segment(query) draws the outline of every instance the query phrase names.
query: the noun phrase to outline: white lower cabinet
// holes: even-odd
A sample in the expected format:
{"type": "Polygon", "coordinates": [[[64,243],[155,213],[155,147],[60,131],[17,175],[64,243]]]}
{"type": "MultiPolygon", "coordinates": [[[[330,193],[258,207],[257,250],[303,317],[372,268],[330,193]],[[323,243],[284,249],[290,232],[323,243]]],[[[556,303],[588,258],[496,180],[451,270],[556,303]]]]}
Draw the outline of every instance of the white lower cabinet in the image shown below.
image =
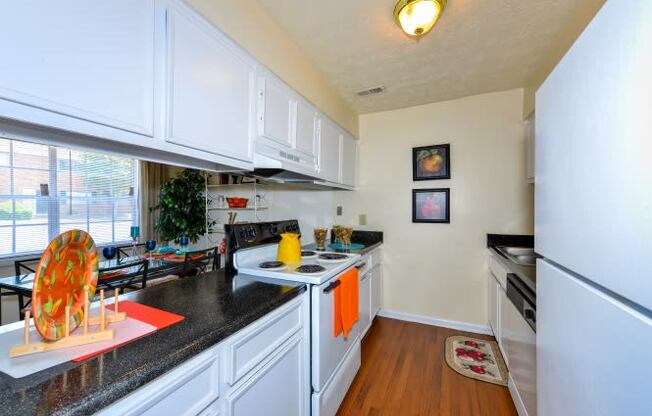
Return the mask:
{"type": "Polygon", "coordinates": [[[359,294],[359,319],[361,334],[362,338],[369,329],[380,309],[382,293],[382,265],[380,249],[376,249],[367,255],[364,261],[366,265],[363,274],[360,279],[359,294]]]}
{"type": "Polygon", "coordinates": [[[226,398],[226,415],[235,416],[248,416],[265,415],[270,416],[309,415],[309,410],[304,399],[310,396],[310,390],[307,386],[307,368],[305,364],[305,350],[308,340],[299,335],[292,338],[275,356],[250,378],[237,385],[226,398]]]}
{"type": "Polygon", "coordinates": [[[360,278],[359,295],[359,321],[361,332],[361,336],[364,336],[371,324],[372,319],[371,316],[371,285],[372,275],[370,270],[360,278]]]}
{"type": "Polygon", "coordinates": [[[500,292],[501,288],[497,280],[490,271],[488,274],[488,314],[489,324],[493,332],[496,339],[500,340],[500,317],[499,313],[500,309],[500,292]]]}
{"type": "Polygon", "coordinates": [[[256,416],[260,415],[281,416],[308,416],[310,412],[311,389],[310,378],[310,353],[309,296],[306,292],[246,327],[217,345],[212,347],[97,413],[102,416],[125,415],[147,415],[256,416]]]}
{"type": "Polygon", "coordinates": [[[507,351],[507,340],[510,336],[509,331],[505,329],[505,324],[510,318],[508,315],[509,310],[504,306],[511,306],[513,307],[504,290],[499,286],[497,302],[498,308],[498,321],[500,324],[498,332],[499,335],[496,338],[501,352],[506,364],[509,366],[509,363],[507,351]]]}
{"type": "Polygon", "coordinates": [[[377,263],[374,267],[369,273],[371,274],[370,281],[371,288],[370,307],[370,319],[373,320],[378,313],[381,307],[382,295],[382,280],[383,276],[381,263],[377,263]]]}
{"type": "Polygon", "coordinates": [[[122,416],[149,415],[155,416],[162,415],[197,415],[211,407],[217,408],[217,401],[220,396],[220,362],[222,346],[220,344],[205,351],[162,376],[144,386],[117,402],[97,413],[98,415],[107,416],[118,415],[122,416]]]}

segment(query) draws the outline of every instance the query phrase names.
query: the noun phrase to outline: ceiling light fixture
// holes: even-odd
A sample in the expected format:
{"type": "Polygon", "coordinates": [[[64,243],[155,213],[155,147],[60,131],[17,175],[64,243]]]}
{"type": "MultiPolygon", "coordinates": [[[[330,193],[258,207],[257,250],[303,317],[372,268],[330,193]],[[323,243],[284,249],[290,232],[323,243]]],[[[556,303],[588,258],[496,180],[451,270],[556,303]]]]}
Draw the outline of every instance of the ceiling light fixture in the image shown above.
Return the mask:
{"type": "Polygon", "coordinates": [[[394,9],[393,15],[396,22],[407,35],[415,38],[419,38],[427,33],[433,28],[440,16],[448,0],[399,0],[394,9]]]}

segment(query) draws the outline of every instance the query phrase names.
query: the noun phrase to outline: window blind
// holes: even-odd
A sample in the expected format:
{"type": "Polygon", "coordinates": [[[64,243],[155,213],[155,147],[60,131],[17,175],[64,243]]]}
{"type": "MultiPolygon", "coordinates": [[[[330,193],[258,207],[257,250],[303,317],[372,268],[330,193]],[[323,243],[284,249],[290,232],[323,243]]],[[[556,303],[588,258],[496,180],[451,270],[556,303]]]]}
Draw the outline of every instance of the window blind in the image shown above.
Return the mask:
{"type": "Polygon", "coordinates": [[[137,161],[129,158],[25,142],[0,138],[0,256],[6,257],[42,251],[50,240],[60,233],[72,229],[81,229],[90,233],[97,245],[130,241],[130,225],[137,225],[137,161]]]}

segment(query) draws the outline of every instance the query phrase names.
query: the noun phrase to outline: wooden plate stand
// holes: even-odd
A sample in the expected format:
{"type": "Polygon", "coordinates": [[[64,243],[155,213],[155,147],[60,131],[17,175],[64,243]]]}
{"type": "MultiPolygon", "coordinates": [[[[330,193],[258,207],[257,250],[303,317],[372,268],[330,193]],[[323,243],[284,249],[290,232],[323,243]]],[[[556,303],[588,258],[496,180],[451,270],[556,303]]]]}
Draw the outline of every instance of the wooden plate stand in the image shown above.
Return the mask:
{"type": "Polygon", "coordinates": [[[109,340],[114,338],[114,329],[106,329],[107,323],[122,321],[126,319],[126,314],[118,310],[119,304],[118,289],[114,289],[114,311],[106,317],[104,297],[104,290],[100,290],[100,313],[99,317],[88,318],[89,304],[88,293],[84,293],[83,328],[82,333],[71,335],[69,330],[70,314],[70,306],[65,306],[65,322],[64,337],[56,341],[29,342],[30,310],[25,312],[24,329],[24,339],[22,344],[15,345],[10,349],[9,354],[10,358],[49,351],[76,346],[109,340]],[[99,325],[98,331],[93,332],[89,332],[89,326],[99,325]]]}

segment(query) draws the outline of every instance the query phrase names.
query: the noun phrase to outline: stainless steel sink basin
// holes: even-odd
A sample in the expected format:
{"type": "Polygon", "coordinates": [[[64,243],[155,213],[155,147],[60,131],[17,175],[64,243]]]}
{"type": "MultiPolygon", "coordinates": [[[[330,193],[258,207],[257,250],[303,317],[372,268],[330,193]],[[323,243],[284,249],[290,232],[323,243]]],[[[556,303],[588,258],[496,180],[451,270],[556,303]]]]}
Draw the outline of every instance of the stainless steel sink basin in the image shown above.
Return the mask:
{"type": "Polygon", "coordinates": [[[521,247],[510,247],[500,246],[496,247],[508,260],[518,265],[523,266],[527,266],[531,267],[536,265],[536,259],[541,257],[535,253],[533,248],[521,247]]]}
{"type": "Polygon", "coordinates": [[[504,251],[509,254],[517,256],[523,255],[530,256],[534,256],[534,249],[532,248],[516,247],[504,247],[504,251]]]}
{"type": "Polygon", "coordinates": [[[514,256],[517,262],[518,263],[522,265],[534,266],[536,263],[537,256],[533,255],[517,255],[519,256],[514,256]]]}

